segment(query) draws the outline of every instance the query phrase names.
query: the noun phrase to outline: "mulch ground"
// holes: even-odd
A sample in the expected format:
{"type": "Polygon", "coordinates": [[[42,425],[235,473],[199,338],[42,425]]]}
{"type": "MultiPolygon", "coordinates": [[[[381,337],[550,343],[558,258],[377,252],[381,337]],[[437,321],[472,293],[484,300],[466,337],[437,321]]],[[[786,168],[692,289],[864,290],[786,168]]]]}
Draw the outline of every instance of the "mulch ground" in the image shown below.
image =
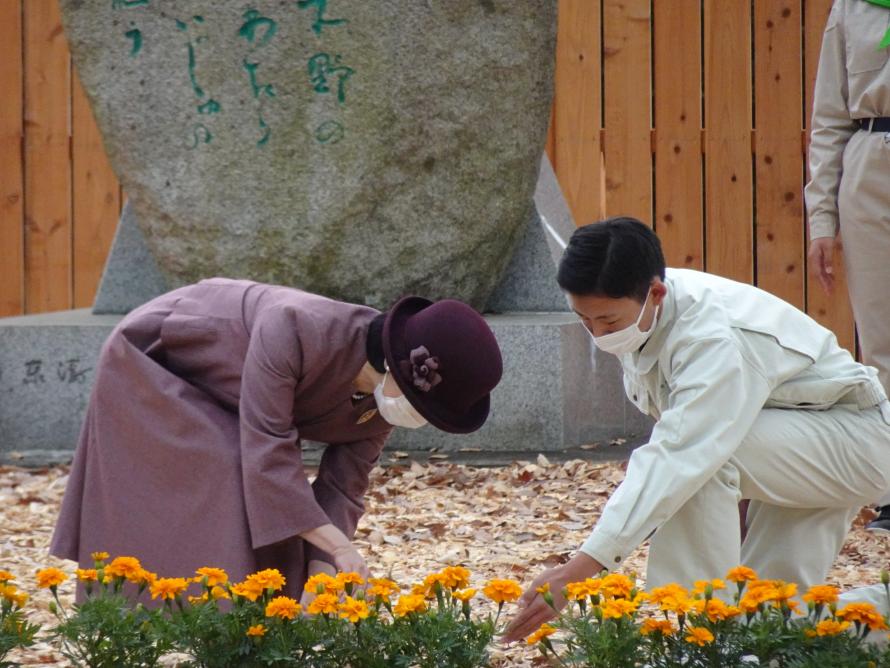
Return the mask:
{"type": "MultiPolygon", "coordinates": [[[[367,501],[367,511],[355,538],[375,574],[391,576],[407,588],[430,572],[451,564],[464,564],[474,573],[473,584],[483,585],[489,578],[513,578],[526,585],[538,571],[564,561],[583,542],[606,500],[625,474],[621,463],[598,463],[576,460],[554,465],[541,455],[536,461],[495,468],[480,468],[446,463],[424,464],[409,462],[375,470],[367,501]]],[[[54,619],[48,608],[49,594],[32,585],[36,569],[55,565],[73,574],[74,564],[49,557],[47,551],[68,473],[66,466],[37,469],[0,467],[0,568],[15,573],[19,586],[33,595],[27,607],[33,620],[51,626],[54,619]]],[[[876,582],[881,568],[889,564],[890,540],[872,535],[862,529],[869,510],[859,516],[830,574],[829,581],[845,588],[876,582]]],[[[494,652],[497,666],[532,666],[537,652],[523,647],[496,648],[494,652]]],[[[67,665],[46,641],[15,658],[27,665],[67,665]]],[[[622,572],[644,575],[646,551],[645,544],[623,563],[622,572]]],[[[59,589],[63,601],[71,601],[73,588],[69,581],[59,589]]],[[[161,576],[180,576],[188,574],[166,573],[161,576]]]]}

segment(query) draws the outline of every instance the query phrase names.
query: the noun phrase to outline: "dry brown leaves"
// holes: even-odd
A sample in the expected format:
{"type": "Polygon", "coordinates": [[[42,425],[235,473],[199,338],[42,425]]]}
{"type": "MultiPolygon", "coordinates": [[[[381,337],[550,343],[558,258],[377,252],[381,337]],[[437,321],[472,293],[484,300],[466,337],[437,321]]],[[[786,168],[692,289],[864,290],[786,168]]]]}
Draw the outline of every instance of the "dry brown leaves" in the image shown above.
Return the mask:
{"type": "MultiPolygon", "coordinates": [[[[541,456],[535,463],[518,463],[504,468],[476,468],[451,464],[423,465],[416,463],[375,470],[367,500],[367,512],[355,538],[376,574],[387,574],[407,586],[432,571],[451,564],[464,564],[474,572],[474,584],[483,585],[489,578],[508,577],[527,584],[538,571],[566,560],[586,537],[609,495],[624,475],[622,465],[572,461],[554,466],[541,456]]],[[[53,565],[72,573],[74,565],[48,557],[47,550],[67,475],[65,467],[36,470],[27,470],[0,467],[0,528],[0,567],[16,574],[19,586],[34,595],[28,606],[35,620],[50,626],[54,620],[48,609],[49,593],[35,590],[33,575],[38,568],[53,565]]],[[[864,515],[858,518],[828,579],[845,588],[876,582],[880,569],[887,566],[890,541],[869,534],[862,529],[864,515]]],[[[500,666],[532,666],[537,652],[523,647],[504,649],[495,648],[495,663],[500,666]]],[[[66,665],[46,642],[16,658],[28,665],[66,665]]],[[[644,576],[645,545],[630,556],[621,569],[644,576]]],[[[69,602],[73,591],[69,581],[60,588],[60,596],[69,602]]]]}

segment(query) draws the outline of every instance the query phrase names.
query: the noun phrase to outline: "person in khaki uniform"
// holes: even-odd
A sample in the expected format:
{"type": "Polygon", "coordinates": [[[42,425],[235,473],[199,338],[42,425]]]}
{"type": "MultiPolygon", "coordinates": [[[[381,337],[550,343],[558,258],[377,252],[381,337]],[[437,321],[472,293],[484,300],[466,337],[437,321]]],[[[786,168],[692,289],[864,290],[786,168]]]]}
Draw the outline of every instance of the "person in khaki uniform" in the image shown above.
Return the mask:
{"type": "Polygon", "coordinates": [[[803,589],[824,580],[859,509],[890,487],[890,406],[875,369],[856,362],[829,331],[793,306],[755,287],[693,270],[666,269],[658,237],[647,226],[631,218],[617,218],[579,228],[572,236],[560,264],[558,279],[597,347],[620,358],[628,398],[657,420],[648,442],[632,452],[624,480],[610,498],[590,536],[567,563],[539,574],[522,597],[524,608],[508,627],[506,641],[522,638],[556,613],[536,592],[547,582],[558,606],[566,602],[560,593],[566,584],[618,567],[631,551],[651,535],[646,581],[647,588],[674,582],[689,586],[696,580],[722,577],[741,562],[755,569],[761,577],[797,582],[803,589]],[[736,515],[739,500],[749,498],[744,542],[736,515]]]}
{"type": "MultiPolygon", "coordinates": [[[[838,235],[842,235],[850,295],[864,362],[877,368],[884,387],[890,389],[890,304],[886,299],[885,287],[890,281],[890,0],[835,0],[824,34],[815,90],[809,159],[811,179],[805,190],[811,241],[809,255],[810,267],[828,293],[833,288],[833,266],[838,235]]],[[[878,501],[880,514],[868,528],[890,533],[890,492],[878,501]]]]}

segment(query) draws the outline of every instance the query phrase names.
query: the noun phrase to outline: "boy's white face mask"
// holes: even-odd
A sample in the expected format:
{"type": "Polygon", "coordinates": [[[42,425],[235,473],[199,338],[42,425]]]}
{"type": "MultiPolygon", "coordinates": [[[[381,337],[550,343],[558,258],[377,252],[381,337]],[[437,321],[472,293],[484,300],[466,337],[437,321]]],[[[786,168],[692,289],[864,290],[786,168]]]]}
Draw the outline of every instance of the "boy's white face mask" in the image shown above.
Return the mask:
{"type": "Polygon", "coordinates": [[[633,352],[643,346],[653,332],[657,322],[659,307],[656,307],[650,328],[644,332],[640,330],[639,325],[642,319],[651,290],[651,287],[644,301],[639,315],[636,321],[624,329],[597,337],[591,334],[596,346],[603,351],[616,355],[621,355],[633,352]]]}
{"type": "Polygon", "coordinates": [[[427,425],[427,420],[422,417],[410,403],[404,395],[397,397],[386,397],[383,391],[388,371],[374,390],[374,396],[379,413],[386,422],[393,426],[415,429],[427,425]]]}

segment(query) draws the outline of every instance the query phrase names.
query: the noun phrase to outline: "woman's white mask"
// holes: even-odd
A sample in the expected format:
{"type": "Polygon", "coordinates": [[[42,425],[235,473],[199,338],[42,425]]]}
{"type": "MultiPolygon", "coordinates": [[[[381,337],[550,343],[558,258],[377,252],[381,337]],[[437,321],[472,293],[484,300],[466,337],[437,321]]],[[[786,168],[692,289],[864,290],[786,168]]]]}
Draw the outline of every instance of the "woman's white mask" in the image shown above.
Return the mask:
{"type": "Polygon", "coordinates": [[[374,396],[379,413],[386,422],[393,426],[415,429],[424,426],[427,422],[410,403],[404,395],[397,397],[386,397],[383,391],[388,371],[374,390],[374,396]]]}
{"type": "Polygon", "coordinates": [[[651,287],[644,301],[639,315],[635,322],[624,329],[597,337],[591,334],[596,346],[605,352],[618,355],[634,352],[644,345],[654,330],[657,322],[659,307],[656,307],[650,328],[644,332],[639,328],[651,290],[651,287]]]}

